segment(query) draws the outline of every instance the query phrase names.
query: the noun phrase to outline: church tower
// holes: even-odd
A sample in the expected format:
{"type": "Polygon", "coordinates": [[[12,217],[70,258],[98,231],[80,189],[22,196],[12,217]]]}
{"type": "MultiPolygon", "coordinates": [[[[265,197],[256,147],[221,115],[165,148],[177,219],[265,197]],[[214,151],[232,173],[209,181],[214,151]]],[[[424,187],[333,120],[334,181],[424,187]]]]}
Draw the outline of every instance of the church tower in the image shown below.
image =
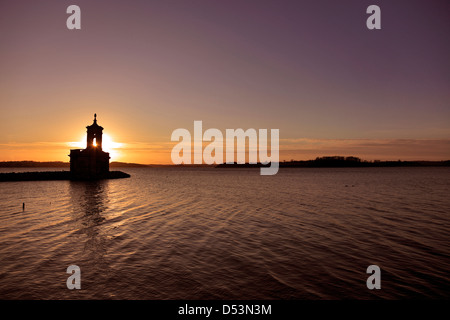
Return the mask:
{"type": "Polygon", "coordinates": [[[94,121],[92,125],[86,127],[87,129],[87,149],[98,148],[96,149],[102,150],[102,135],[103,127],[99,126],[96,119],[96,114],[94,114],[94,121]]]}
{"type": "Polygon", "coordinates": [[[94,114],[94,120],[92,125],[87,126],[87,144],[85,149],[72,149],[70,152],[70,169],[72,180],[82,180],[99,179],[107,177],[109,170],[109,160],[110,158],[109,153],[102,151],[102,138],[103,128],[97,124],[96,114],[94,114]]]}

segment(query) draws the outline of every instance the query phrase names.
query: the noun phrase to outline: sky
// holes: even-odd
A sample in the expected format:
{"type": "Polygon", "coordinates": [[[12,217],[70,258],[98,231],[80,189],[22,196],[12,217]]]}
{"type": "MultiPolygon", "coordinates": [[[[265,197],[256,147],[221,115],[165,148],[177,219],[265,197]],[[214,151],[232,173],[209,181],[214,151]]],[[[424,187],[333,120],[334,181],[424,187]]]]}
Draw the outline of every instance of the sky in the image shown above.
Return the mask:
{"type": "Polygon", "coordinates": [[[203,120],[203,128],[232,129],[280,129],[280,160],[303,160],[332,155],[357,156],[367,160],[450,160],[450,2],[446,0],[392,0],[388,1],[342,0],[291,1],[270,0],[114,1],[57,0],[49,1],[0,0],[0,161],[69,161],[69,151],[85,139],[86,126],[92,124],[94,112],[98,121],[114,144],[110,144],[112,161],[171,164],[170,152],[177,142],[171,142],[171,133],[178,128],[185,128],[193,132],[194,120],[203,120]],[[81,7],[81,30],[68,30],[66,8],[73,3],[81,7]],[[368,30],[366,8],[373,3],[381,7],[381,30],[368,30]]]}

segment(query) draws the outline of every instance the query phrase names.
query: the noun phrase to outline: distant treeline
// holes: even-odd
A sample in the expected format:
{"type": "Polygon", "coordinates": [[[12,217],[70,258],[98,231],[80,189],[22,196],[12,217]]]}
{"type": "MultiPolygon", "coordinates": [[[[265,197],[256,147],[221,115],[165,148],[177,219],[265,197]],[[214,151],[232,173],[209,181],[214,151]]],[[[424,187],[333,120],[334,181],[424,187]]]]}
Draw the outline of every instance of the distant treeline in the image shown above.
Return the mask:
{"type": "Polygon", "coordinates": [[[50,162],[46,162],[26,161],[8,161],[4,162],[0,162],[0,167],[68,167],[71,165],[67,162],[56,161],[50,162]]]}
{"type": "MultiPolygon", "coordinates": [[[[384,161],[376,160],[372,161],[362,160],[356,157],[351,157],[333,156],[331,157],[319,157],[314,160],[305,160],[297,161],[295,160],[279,162],[279,168],[286,168],[311,167],[313,168],[324,167],[413,167],[436,166],[450,166],[450,160],[442,161],[384,161]]],[[[246,167],[244,168],[269,166],[271,164],[265,165],[260,163],[256,164],[238,164],[221,164],[216,167],[221,168],[227,168],[246,167]]]]}

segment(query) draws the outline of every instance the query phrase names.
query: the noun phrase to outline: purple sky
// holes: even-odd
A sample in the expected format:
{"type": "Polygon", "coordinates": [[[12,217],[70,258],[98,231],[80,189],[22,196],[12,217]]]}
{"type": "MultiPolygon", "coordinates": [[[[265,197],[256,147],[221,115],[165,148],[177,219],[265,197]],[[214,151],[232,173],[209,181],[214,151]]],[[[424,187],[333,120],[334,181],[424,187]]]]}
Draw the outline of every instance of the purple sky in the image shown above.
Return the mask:
{"type": "Polygon", "coordinates": [[[36,143],[56,143],[78,140],[95,111],[99,116],[99,121],[118,142],[153,146],[137,148],[127,160],[138,162],[164,162],[163,157],[151,157],[155,147],[170,153],[170,135],[174,129],[182,127],[192,130],[193,120],[203,120],[204,128],[279,128],[283,148],[294,152],[284,154],[284,158],[309,158],[314,154],[321,157],[323,150],[339,154],[339,149],[313,149],[317,144],[308,145],[308,157],[297,141],[321,141],[335,147],[348,140],[374,141],[375,145],[363,142],[364,149],[345,149],[345,154],[373,158],[449,158],[450,120],[450,1],[367,1],[361,0],[317,1],[142,1],[0,1],[0,160],[24,160],[17,146],[36,143]],[[73,3],[81,7],[81,30],[67,30],[65,9],[73,3]],[[366,9],[371,3],[381,7],[381,30],[368,30],[366,9]],[[391,154],[399,141],[403,141],[404,154],[391,154]],[[392,144],[392,148],[376,148],[380,141],[392,144]]]}

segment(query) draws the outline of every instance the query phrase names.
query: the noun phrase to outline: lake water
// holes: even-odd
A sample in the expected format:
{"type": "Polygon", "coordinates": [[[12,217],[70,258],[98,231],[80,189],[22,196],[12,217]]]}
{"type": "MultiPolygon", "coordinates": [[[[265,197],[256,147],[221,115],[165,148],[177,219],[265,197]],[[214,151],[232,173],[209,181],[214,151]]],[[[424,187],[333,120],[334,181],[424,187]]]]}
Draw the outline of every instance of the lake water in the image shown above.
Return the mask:
{"type": "MultiPolygon", "coordinates": [[[[124,168],[119,170],[132,174],[131,178],[93,182],[50,181],[30,182],[0,182],[0,299],[367,299],[450,298],[450,168],[345,168],[339,169],[317,168],[281,169],[276,176],[260,176],[258,169],[167,168],[124,168]],[[366,285],[368,265],[378,265],[381,269],[381,290],[369,290],[366,285]],[[74,264],[81,268],[81,290],[68,290],[66,268],[74,264]]],[[[1,171],[30,171],[55,169],[21,168],[1,171]]]]}

